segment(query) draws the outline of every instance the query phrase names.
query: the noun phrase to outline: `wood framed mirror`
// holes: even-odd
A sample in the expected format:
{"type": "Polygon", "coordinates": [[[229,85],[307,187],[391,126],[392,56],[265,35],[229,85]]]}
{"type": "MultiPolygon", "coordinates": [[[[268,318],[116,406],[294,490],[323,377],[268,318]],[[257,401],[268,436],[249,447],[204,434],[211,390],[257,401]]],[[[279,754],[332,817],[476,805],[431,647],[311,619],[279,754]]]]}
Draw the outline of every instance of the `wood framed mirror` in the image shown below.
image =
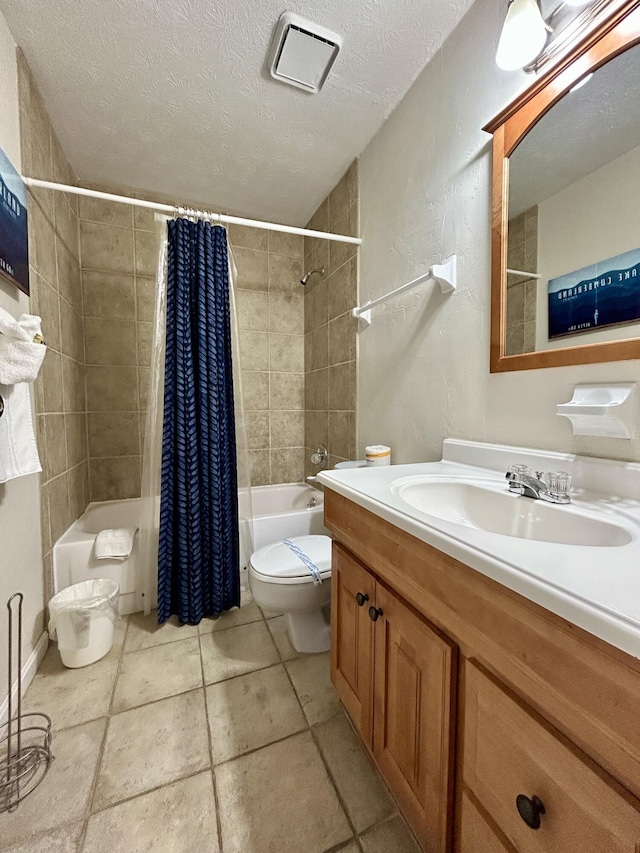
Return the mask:
{"type": "Polygon", "coordinates": [[[539,79],[483,128],[493,134],[491,345],[491,373],[499,372],[640,358],[640,0],[624,3],[539,79]]]}

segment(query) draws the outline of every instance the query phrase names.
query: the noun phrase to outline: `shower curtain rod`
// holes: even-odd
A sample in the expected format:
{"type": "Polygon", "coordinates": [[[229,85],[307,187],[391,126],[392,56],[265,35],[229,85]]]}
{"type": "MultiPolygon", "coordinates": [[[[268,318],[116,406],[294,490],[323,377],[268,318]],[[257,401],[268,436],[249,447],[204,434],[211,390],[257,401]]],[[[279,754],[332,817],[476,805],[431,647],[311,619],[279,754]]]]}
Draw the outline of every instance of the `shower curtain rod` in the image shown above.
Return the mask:
{"type": "Polygon", "coordinates": [[[274,231],[357,245],[363,244],[361,238],[335,234],[290,226],[283,225],[216,213],[180,206],[157,203],[88,189],[82,187],[67,185],[23,176],[24,183],[28,186],[53,190],[151,209],[170,214],[200,215],[204,218],[210,218],[222,223],[234,224],[274,231]]]}

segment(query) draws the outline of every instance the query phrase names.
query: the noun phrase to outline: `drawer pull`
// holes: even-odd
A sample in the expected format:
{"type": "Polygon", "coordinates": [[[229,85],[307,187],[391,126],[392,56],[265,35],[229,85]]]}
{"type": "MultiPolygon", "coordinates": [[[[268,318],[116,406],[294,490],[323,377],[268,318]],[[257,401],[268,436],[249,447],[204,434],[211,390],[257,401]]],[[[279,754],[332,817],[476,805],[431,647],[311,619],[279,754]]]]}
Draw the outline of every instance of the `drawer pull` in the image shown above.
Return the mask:
{"type": "Polygon", "coordinates": [[[539,829],[541,824],[541,815],[545,814],[545,809],[543,804],[537,796],[530,798],[523,794],[519,794],[516,798],[516,805],[519,813],[524,822],[531,828],[535,830],[539,829]]]}
{"type": "Polygon", "coordinates": [[[370,618],[374,623],[383,613],[382,609],[371,606],[369,609],[369,614],[370,618]]]}
{"type": "Polygon", "coordinates": [[[369,598],[368,594],[364,594],[360,592],[358,592],[355,597],[357,603],[359,607],[362,607],[369,598]]]}

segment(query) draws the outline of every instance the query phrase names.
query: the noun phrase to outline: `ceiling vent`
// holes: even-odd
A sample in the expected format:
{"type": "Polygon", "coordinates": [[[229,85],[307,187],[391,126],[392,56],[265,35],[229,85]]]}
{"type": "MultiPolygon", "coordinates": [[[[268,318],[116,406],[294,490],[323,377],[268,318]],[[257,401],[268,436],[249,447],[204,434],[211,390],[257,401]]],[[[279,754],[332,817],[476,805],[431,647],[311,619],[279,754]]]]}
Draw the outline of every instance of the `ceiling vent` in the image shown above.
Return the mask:
{"type": "Polygon", "coordinates": [[[268,61],[270,74],[275,79],[315,94],[322,88],[342,46],[342,37],[326,29],[291,12],[284,12],[279,18],[268,61]]]}

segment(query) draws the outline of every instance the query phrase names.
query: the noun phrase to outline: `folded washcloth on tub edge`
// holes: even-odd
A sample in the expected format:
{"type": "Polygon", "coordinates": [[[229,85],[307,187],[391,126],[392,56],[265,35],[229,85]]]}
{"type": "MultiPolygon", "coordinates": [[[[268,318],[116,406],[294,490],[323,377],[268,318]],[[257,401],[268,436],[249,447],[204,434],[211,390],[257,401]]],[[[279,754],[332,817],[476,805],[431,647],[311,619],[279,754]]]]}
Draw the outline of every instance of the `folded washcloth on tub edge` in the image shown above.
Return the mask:
{"type": "Polygon", "coordinates": [[[94,548],[95,558],[100,559],[124,560],[130,555],[133,548],[134,538],[138,528],[119,528],[115,529],[106,529],[98,533],[96,537],[94,548]]]}

